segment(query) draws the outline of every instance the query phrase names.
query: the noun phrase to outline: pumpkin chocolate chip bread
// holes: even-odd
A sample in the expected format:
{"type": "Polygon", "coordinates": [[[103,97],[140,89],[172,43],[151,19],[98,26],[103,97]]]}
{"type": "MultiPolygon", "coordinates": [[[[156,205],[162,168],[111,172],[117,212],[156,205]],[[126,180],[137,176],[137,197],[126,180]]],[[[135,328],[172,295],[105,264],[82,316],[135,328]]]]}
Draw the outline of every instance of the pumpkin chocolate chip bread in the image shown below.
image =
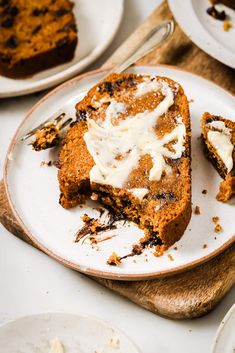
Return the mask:
{"type": "Polygon", "coordinates": [[[8,77],[17,78],[24,77],[69,61],[73,58],[74,53],[77,43],[77,34],[75,20],[73,13],[72,14],[73,3],[68,0],[0,0],[0,74],[8,77]]]}
{"type": "Polygon", "coordinates": [[[229,200],[235,193],[235,122],[232,121],[219,116],[212,115],[206,112],[203,115],[201,119],[201,125],[202,139],[204,143],[207,157],[213,164],[220,175],[224,180],[220,184],[220,188],[219,192],[216,196],[217,200],[225,202],[229,200]]]}
{"type": "Polygon", "coordinates": [[[179,240],[186,228],[191,216],[191,181],[190,166],[191,162],[190,151],[190,119],[187,99],[181,86],[169,78],[125,74],[113,74],[90,90],[85,98],[76,105],[77,120],[68,131],[59,157],[61,168],[58,173],[59,182],[61,193],[60,202],[63,207],[68,208],[81,202],[88,193],[92,199],[98,200],[119,215],[138,224],[140,228],[144,230],[146,236],[141,240],[145,243],[152,240],[157,244],[168,246],[179,240]]]}

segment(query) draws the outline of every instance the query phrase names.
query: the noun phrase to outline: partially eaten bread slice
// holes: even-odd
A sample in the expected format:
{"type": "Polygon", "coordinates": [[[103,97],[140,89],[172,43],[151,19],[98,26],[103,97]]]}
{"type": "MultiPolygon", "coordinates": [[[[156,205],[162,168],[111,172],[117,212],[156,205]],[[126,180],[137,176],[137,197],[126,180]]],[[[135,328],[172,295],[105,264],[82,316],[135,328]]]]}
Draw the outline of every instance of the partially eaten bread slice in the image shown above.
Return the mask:
{"type": "Polygon", "coordinates": [[[227,202],[235,193],[235,122],[225,118],[205,112],[201,119],[201,126],[202,138],[205,145],[206,150],[206,154],[208,158],[213,164],[220,175],[224,180],[220,184],[220,188],[216,198],[220,201],[227,202]]]}
{"type": "Polygon", "coordinates": [[[113,74],[90,90],[84,99],[76,105],[77,120],[68,131],[60,155],[60,169],[58,175],[61,193],[60,202],[63,207],[69,208],[84,201],[85,197],[89,194],[93,200],[97,200],[119,215],[138,224],[145,233],[143,241],[161,245],[169,246],[176,242],[183,234],[189,222],[191,215],[191,190],[190,119],[187,99],[181,86],[169,78],[125,73],[123,74],[113,74]]]}

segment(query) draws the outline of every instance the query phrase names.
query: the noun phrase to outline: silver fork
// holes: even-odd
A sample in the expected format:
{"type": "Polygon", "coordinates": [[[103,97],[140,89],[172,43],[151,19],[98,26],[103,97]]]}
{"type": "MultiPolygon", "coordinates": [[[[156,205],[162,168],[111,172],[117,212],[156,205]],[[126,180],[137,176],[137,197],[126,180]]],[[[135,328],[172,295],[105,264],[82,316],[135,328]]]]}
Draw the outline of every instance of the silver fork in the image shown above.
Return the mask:
{"type": "MultiPolygon", "coordinates": [[[[119,64],[112,68],[109,72],[105,74],[101,81],[105,80],[106,77],[112,73],[120,73],[124,71],[132,65],[137,61],[145,56],[155,49],[162,45],[166,41],[170,38],[174,31],[174,23],[171,19],[163,22],[155,27],[149,31],[139,44],[135,47],[129,55],[122,60],[119,64]]],[[[72,122],[72,118],[67,119],[62,124],[62,120],[66,117],[65,113],[61,113],[58,117],[50,117],[43,122],[25,135],[20,140],[23,141],[34,135],[38,130],[42,130],[50,124],[54,124],[54,126],[61,130],[65,127],[72,122]]]]}
{"type": "Polygon", "coordinates": [[[59,130],[61,130],[65,127],[72,122],[72,120],[74,119],[70,118],[66,120],[62,123],[62,120],[65,118],[66,114],[64,113],[62,113],[54,119],[51,117],[47,119],[42,123],[29,132],[21,138],[21,141],[23,141],[34,135],[38,130],[42,130],[43,128],[47,127],[52,124],[59,130]]]}

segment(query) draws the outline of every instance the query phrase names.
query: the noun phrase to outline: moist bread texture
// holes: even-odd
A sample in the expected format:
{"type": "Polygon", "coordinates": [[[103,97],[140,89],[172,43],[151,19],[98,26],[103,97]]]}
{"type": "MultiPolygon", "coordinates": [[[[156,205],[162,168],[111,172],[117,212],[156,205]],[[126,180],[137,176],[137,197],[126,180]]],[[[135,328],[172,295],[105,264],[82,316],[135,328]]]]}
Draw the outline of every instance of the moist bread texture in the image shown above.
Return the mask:
{"type": "MultiPolygon", "coordinates": [[[[92,199],[99,201],[117,214],[136,223],[146,233],[143,242],[153,241],[157,244],[169,246],[176,242],[183,235],[191,216],[191,168],[190,139],[191,135],[188,102],[182,87],[167,77],[153,77],[130,74],[112,74],[103,82],[92,88],[84,99],[76,105],[77,120],[71,127],[66,134],[63,147],[60,152],[59,159],[60,169],[58,173],[59,184],[61,193],[60,202],[63,207],[70,208],[84,201],[87,195],[91,195],[92,199]],[[144,112],[151,112],[159,106],[164,99],[164,92],[155,89],[144,91],[144,86],[140,85],[147,80],[150,88],[152,82],[158,81],[168,86],[173,93],[173,103],[166,113],[159,116],[154,127],[154,132],[159,139],[171,132],[176,128],[179,115],[185,130],[185,135],[183,141],[183,152],[178,159],[163,157],[170,172],[163,171],[161,177],[157,180],[150,180],[151,168],[153,168],[153,161],[148,153],[140,157],[137,164],[131,171],[121,187],[116,187],[108,184],[90,180],[91,171],[95,164],[94,160],[88,150],[84,137],[87,132],[92,121],[98,122],[107,120],[107,110],[114,101],[125,105],[124,111],[117,112],[118,118],[112,123],[117,125],[144,112]],[[143,91],[140,95],[136,96],[137,89],[141,86],[143,91]]],[[[177,139],[163,146],[174,152],[174,147],[177,139]]],[[[116,158],[121,159],[127,156],[117,154],[116,158]]],[[[138,139],[144,138],[139,134],[138,139]]]]}
{"type": "Polygon", "coordinates": [[[29,76],[41,71],[72,60],[77,43],[77,32],[74,15],[72,11],[73,7],[73,3],[68,0],[0,0],[0,74],[12,78],[20,78],[29,76]]]}
{"type": "Polygon", "coordinates": [[[202,115],[201,121],[201,136],[204,144],[206,156],[212,163],[217,171],[224,180],[220,184],[220,188],[216,198],[220,201],[227,202],[235,193],[235,122],[224,118],[220,116],[213,115],[207,112],[202,115]],[[217,122],[221,122],[224,124],[224,128],[228,130],[228,138],[233,146],[231,149],[232,150],[231,155],[230,162],[231,160],[231,166],[229,171],[219,152],[211,142],[209,138],[208,133],[211,131],[224,132],[221,129],[216,127],[217,122]]]}

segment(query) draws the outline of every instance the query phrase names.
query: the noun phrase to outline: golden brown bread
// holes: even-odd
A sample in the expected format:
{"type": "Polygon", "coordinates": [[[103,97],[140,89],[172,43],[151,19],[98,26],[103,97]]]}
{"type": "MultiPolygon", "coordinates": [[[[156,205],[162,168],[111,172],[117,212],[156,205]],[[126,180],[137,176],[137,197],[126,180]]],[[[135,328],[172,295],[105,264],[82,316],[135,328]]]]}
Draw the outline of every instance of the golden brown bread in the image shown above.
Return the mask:
{"type": "Polygon", "coordinates": [[[34,74],[42,70],[70,61],[73,57],[77,42],[77,37],[75,19],[72,12],[73,4],[70,0],[0,0],[0,74],[6,76],[14,78],[23,77],[34,74]]]}
{"type": "MultiPolygon", "coordinates": [[[[77,204],[83,200],[85,195],[92,193],[92,197],[98,200],[118,214],[122,214],[126,218],[135,222],[145,231],[144,242],[155,240],[159,244],[169,246],[178,240],[184,232],[191,217],[191,180],[190,167],[191,163],[190,148],[190,119],[187,99],[181,86],[168,78],[158,77],[160,81],[165,82],[174,92],[174,102],[166,113],[158,118],[155,128],[156,136],[163,136],[175,129],[177,117],[181,115],[186,131],[184,145],[185,149],[181,157],[176,159],[166,158],[167,163],[171,169],[171,173],[163,173],[161,179],[157,181],[149,181],[149,173],[153,163],[148,153],[141,157],[137,166],[131,172],[124,184],[121,188],[95,182],[90,183],[90,172],[95,163],[88,150],[83,137],[88,130],[87,118],[97,121],[105,118],[105,113],[109,104],[109,100],[115,100],[126,104],[127,112],[122,114],[121,120],[145,111],[152,111],[162,102],[164,97],[162,93],[154,91],[149,92],[138,99],[135,98],[136,86],[148,77],[131,74],[113,74],[104,82],[92,88],[84,99],[76,105],[77,115],[77,121],[69,130],[65,138],[64,145],[60,153],[60,160],[61,168],[58,175],[61,193],[60,203],[63,207],[68,208],[77,204]],[[134,196],[129,190],[147,188],[149,193],[141,200],[134,196]]],[[[175,148],[169,144],[168,149],[175,148]]]]}
{"type": "Polygon", "coordinates": [[[213,115],[207,112],[202,115],[201,121],[201,128],[202,138],[205,148],[206,155],[215,167],[220,175],[224,180],[220,184],[220,188],[216,198],[220,201],[227,202],[235,193],[235,122],[224,118],[220,116],[213,115]],[[225,128],[230,131],[230,139],[233,146],[232,156],[233,164],[232,168],[229,172],[223,160],[219,154],[218,151],[208,139],[208,131],[216,131],[220,132],[221,130],[214,127],[210,127],[208,124],[214,123],[212,122],[220,122],[224,123],[225,128]]]}

